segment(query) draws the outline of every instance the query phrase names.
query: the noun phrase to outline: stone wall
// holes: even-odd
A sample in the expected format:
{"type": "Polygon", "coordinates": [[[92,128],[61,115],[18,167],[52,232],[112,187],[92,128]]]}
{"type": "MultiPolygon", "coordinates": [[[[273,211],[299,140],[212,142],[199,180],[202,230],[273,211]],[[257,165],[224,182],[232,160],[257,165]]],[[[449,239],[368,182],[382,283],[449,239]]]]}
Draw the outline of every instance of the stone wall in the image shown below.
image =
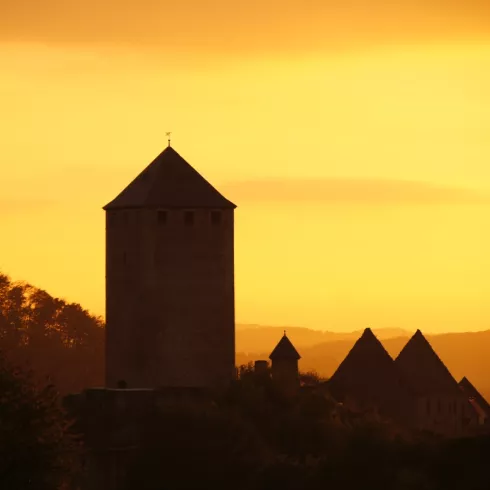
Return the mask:
{"type": "Polygon", "coordinates": [[[107,212],[106,275],[106,385],[114,388],[121,379],[130,387],[186,386],[193,387],[213,387],[226,385],[234,376],[235,347],[234,328],[234,221],[233,210],[186,209],[132,210],[111,211],[107,212]]]}

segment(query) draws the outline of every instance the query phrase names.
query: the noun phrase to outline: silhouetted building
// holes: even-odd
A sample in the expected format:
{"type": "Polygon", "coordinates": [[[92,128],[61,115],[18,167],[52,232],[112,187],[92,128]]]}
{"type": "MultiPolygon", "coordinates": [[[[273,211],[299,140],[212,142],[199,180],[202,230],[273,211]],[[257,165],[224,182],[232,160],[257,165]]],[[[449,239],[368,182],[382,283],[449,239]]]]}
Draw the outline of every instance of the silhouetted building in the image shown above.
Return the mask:
{"type": "Polygon", "coordinates": [[[196,388],[129,389],[91,388],[80,393],[66,397],[64,401],[65,407],[77,420],[74,430],[83,434],[86,450],[82,460],[83,472],[82,490],[120,490],[126,488],[127,469],[139,449],[144,446],[145,433],[147,433],[149,421],[157,419],[170,407],[175,407],[179,410],[191,406],[206,410],[213,406],[214,402],[210,396],[208,390],[196,388]]]}
{"type": "Polygon", "coordinates": [[[174,150],[169,146],[111,202],[104,207],[106,214],[106,386],[114,388],[125,384],[130,388],[183,387],[223,388],[233,379],[235,371],[234,259],[234,204],[227,200],[174,150]]]}
{"type": "Polygon", "coordinates": [[[350,409],[357,411],[373,411],[382,417],[406,424],[408,424],[411,418],[410,388],[404,380],[389,354],[371,330],[367,328],[327,383],[328,388],[333,397],[350,409]]]}
{"type": "Polygon", "coordinates": [[[269,357],[271,361],[271,374],[274,385],[279,392],[286,396],[290,396],[295,395],[299,387],[299,375],[298,362],[301,357],[287,336],[285,331],[283,336],[272,352],[269,357]]]}
{"type": "Polygon", "coordinates": [[[374,411],[384,419],[390,419],[400,427],[408,430],[425,431],[445,436],[457,436],[470,435],[485,431],[490,410],[490,406],[465,377],[459,385],[419,329],[401,351],[394,361],[370,329],[366,329],[327,384],[330,394],[349,409],[358,412],[374,411]]]}
{"type": "MultiPolygon", "coordinates": [[[[174,150],[169,146],[127,187],[104,208],[106,212],[106,387],[89,389],[65,399],[67,408],[78,421],[78,428],[85,438],[87,479],[84,488],[92,490],[119,490],[125,483],[125,469],[133,454],[142,444],[148,417],[161,417],[165,407],[201,406],[204,411],[214,405],[213,390],[227,387],[235,375],[234,250],[234,204],[227,200],[174,150]]],[[[328,389],[337,401],[359,411],[372,410],[404,425],[452,435],[478,418],[484,424],[490,413],[490,407],[472,385],[464,378],[460,387],[418,330],[394,362],[370,329],[366,329],[327,384],[328,389]]],[[[285,333],[270,355],[271,369],[265,360],[255,362],[255,374],[284,398],[296,396],[300,385],[298,363],[301,357],[285,333]]]]}
{"type": "Polygon", "coordinates": [[[463,394],[454,378],[435,352],[420,330],[417,331],[395,359],[395,364],[409,382],[414,391],[415,415],[414,424],[416,428],[450,436],[461,434],[465,428],[475,423],[475,418],[467,399],[463,394]]]}

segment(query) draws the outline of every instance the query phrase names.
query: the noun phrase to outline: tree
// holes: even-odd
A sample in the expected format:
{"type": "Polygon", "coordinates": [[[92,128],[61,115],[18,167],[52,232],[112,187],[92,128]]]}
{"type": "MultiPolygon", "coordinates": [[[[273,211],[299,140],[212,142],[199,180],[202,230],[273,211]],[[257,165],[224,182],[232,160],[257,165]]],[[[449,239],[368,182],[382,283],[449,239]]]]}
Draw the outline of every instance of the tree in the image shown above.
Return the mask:
{"type": "Polygon", "coordinates": [[[40,390],[35,385],[30,374],[12,366],[0,354],[0,488],[12,490],[26,490],[31,488],[38,490],[52,490],[58,488],[65,474],[64,468],[71,444],[65,435],[66,422],[59,407],[57,393],[51,384],[40,390]]]}
{"type": "Polygon", "coordinates": [[[210,405],[206,407],[181,404],[174,406],[170,405],[153,415],[147,417],[141,444],[136,456],[129,468],[126,480],[127,490],[185,490],[193,488],[211,488],[215,490],[236,489],[248,489],[248,482],[264,461],[267,451],[254,427],[243,419],[239,414],[210,405]]]}
{"type": "Polygon", "coordinates": [[[47,292],[25,283],[12,282],[8,276],[0,274],[0,348],[11,362],[21,366],[27,366],[34,371],[36,381],[43,383],[47,376],[62,394],[78,392],[87,387],[100,385],[103,381],[104,338],[104,324],[102,319],[94,316],[75,303],[68,303],[61,299],[52,297],[47,292]]]}

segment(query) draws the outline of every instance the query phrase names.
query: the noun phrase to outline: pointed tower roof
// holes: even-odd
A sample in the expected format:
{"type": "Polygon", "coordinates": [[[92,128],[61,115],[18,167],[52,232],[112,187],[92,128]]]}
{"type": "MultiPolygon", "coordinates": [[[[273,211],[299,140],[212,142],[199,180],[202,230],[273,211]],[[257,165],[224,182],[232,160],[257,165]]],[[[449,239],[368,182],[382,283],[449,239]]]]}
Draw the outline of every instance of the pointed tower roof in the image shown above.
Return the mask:
{"type": "Polygon", "coordinates": [[[458,384],[442,361],[438,356],[420,330],[417,331],[408,342],[397,357],[395,363],[405,377],[416,391],[421,395],[436,394],[443,394],[456,395],[461,393],[458,384]]]}
{"type": "Polygon", "coordinates": [[[219,193],[216,189],[176,152],[170,145],[159,155],[112,201],[103,208],[107,210],[138,208],[229,208],[234,209],[236,206],[219,193]]]}
{"type": "Polygon", "coordinates": [[[373,404],[377,406],[383,411],[393,414],[400,413],[402,407],[408,396],[408,389],[394,363],[391,357],[369,327],[362,334],[328,382],[329,389],[332,395],[340,401],[350,398],[361,404],[373,404]]]}
{"type": "Polygon", "coordinates": [[[466,396],[470,399],[474,399],[478,405],[485,413],[487,417],[490,417],[490,405],[466,377],[462,377],[464,378],[458,383],[460,388],[466,396]]]}
{"type": "Polygon", "coordinates": [[[287,336],[285,331],[283,336],[272,352],[269,357],[272,361],[277,360],[299,360],[301,357],[287,336]]]}

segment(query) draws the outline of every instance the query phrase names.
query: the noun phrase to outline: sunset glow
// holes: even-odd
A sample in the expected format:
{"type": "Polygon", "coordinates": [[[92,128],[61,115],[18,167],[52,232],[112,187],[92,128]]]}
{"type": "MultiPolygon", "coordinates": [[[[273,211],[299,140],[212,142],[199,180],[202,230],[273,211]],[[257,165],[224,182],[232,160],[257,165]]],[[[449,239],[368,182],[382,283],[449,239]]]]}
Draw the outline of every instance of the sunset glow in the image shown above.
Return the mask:
{"type": "Polygon", "coordinates": [[[74,12],[66,2],[51,0],[39,11],[35,2],[25,15],[25,0],[0,9],[0,148],[2,176],[0,183],[0,270],[16,279],[23,279],[98,313],[104,314],[104,206],[166,146],[165,131],[173,131],[173,147],[236,205],[236,322],[302,326],[330,330],[395,327],[431,332],[490,329],[490,137],[490,7],[484,2],[409,2],[416,7],[388,7],[382,2],[349,1],[350,9],[323,6],[325,2],[247,2],[247,8],[230,7],[229,2],[177,2],[172,8],[155,7],[152,2],[105,2],[101,7],[89,1],[85,12],[74,12]]]}

